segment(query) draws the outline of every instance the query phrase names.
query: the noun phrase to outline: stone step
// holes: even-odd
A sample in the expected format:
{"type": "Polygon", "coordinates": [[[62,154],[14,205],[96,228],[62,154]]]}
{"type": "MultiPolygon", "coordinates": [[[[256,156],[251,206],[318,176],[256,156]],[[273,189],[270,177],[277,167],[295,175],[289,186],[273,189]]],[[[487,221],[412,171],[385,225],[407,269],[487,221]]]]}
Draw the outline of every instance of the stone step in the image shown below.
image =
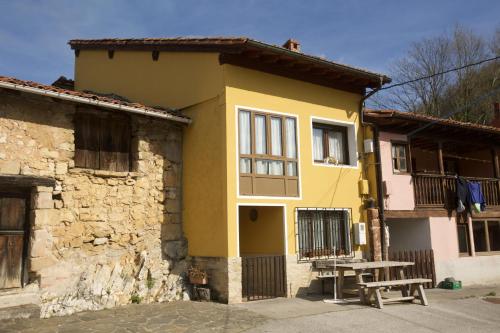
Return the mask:
{"type": "Polygon", "coordinates": [[[33,304],[38,305],[40,302],[40,297],[38,291],[38,286],[32,286],[30,285],[24,288],[20,288],[4,290],[0,290],[0,309],[4,308],[8,308],[18,306],[29,304],[33,304]]]}
{"type": "Polygon", "coordinates": [[[40,306],[36,304],[24,304],[26,305],[8,307],[0,309],[0,320],[15,319],[22,318],[20,319],[35,318],[40,318],[40,306]]]}

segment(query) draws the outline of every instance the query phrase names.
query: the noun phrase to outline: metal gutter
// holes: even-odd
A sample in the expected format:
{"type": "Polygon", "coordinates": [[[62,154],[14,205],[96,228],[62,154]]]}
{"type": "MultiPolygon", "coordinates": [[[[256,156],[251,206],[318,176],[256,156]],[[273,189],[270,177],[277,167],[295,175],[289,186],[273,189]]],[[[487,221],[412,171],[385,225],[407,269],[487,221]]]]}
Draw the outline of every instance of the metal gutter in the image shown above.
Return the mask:
{"type": "Polygon", "coordinates": [[[371,91],[360,100],[359,108],[361,125],[364,126],[369,126],[373,128],[374,135],[375,157],[375,167],[377,190],[376,188],[377,196],[377,204],[379,212],[379,218],[381,225],[380,231],[381,233],[381,250],[382,260],[386,260],[386,247],[385,236],[386,229],[385,218],[382,176],[381,163],[380,147],[379,134],[379,129],[377,125],[372,123],[365,122],[364,117],[364,105],[366,100],[380,90],[384,83],[382,75],[380,78],[380,84],[378,88],[371,91]]]}
{"type": "Polygon", "coordinates": [[[51,91],[39,88],[28,87],[24,85],[15,84],[13,83],[0,81],[0,88],[5,88],[45,96],[57,98],[64,100],[100,107],[104,108],[117,110],[137,114],[174,121],[189,124],[191,123],[191,119],[180,117],[166,113],[160,113],[141,108],[123,105],[97,100],[91,98],[76,96],[59,92],[51,91]]]}

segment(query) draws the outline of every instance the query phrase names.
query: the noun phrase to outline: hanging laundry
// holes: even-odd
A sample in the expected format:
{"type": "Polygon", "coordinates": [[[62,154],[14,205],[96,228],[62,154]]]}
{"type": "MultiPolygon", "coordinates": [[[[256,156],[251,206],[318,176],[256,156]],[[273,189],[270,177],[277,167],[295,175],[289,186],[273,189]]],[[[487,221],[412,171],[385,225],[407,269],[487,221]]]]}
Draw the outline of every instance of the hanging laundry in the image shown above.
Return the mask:
{"type": "Polygon", "coordinates": [[[466,207],[469,207],[470,203],[469,198],[470,198],[469,191],[467,183],[469,183],[464,178],[458,177],[456,181],[457,197],[457,213],[461,213],[466,210],[466,207]]]}
{"type": "Polygon", "coordinates": [[[478,212],[484,211],[486,209],[486,205],[484,197],[482,192],[481,185],[479,182],[467,182],[468,187],[470,204],[474,207],[474,209],[478,212]]]}

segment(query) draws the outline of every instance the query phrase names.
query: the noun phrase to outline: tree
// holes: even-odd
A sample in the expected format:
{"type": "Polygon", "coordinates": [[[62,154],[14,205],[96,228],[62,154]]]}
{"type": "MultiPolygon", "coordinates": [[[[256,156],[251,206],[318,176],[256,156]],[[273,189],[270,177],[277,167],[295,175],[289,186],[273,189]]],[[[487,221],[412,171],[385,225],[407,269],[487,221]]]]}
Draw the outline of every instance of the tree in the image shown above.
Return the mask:
{"type": "Polygon", "coordinates": [[[457,26],[451,34],[426,39],[413,43],[404,58],[394,63],[389,69],[394,82],[404,82],[427,76],[431,77],[388,90],[378,96],[374,101],[376,107],[383,108],[393,108],[411,112],[417,112],[440,117],[448,117],[453,114],[452,118],[464,121],[480,123],[488,123],[492,116],[492,102],[500,100],[500,60],[493,61],[455,71],[444,75],[433,75],[454,68],[460,67],[489,58],[500,55],[500,29],[498,27],[490,43],[484,38],[461,26],[457,26]],[[493,94],[484,98],[488,94],[493,94]]]}

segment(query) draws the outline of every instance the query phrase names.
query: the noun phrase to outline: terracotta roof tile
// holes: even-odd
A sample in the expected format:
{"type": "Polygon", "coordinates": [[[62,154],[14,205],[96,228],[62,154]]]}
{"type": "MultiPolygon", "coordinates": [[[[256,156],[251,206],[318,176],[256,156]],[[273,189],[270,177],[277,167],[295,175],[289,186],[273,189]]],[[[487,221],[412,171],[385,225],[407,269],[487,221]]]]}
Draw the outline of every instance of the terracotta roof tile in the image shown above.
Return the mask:
{"type": "Polygon", "coordinates": [[[451,126],[485,131],[500,134],[500,128],[495,127],[491,126],[466,122],[459,121],[447,118],[441,118],[423,114],[411,112],[406,112],[395,110],[388,109],[380,110],[376,110],[368,109],[364,111],[366,116],[374,118],[395,118],[412,120],[429,123],[434,123],[438,124],[451,126]]]}
{"type": "MultiPolygon", "coordinates": [[[[138,109],[154,114],[171,116],[173,121],[190,122],[189,118],[178,111],[171,109],[156,107],[151,107],[138,103],[130,102],[123,98],[118,98],[115,94],[113,99],[110,94],[106,95],[99,94],[92,92],[84,92],[60,88],[55,86],[43,84],[31,81],[22,80],[10,77],[0,76],[0,88],[9,88],[13,89],[20,88],[31,88],[42,91],[55,93],[61,96],[71,96],[83,98],[90,101],[107,103],[121,107],[129,107],[138,109]]],[[[106,105],[101,104],[100,107],[106,108],[106,105]]]]}

